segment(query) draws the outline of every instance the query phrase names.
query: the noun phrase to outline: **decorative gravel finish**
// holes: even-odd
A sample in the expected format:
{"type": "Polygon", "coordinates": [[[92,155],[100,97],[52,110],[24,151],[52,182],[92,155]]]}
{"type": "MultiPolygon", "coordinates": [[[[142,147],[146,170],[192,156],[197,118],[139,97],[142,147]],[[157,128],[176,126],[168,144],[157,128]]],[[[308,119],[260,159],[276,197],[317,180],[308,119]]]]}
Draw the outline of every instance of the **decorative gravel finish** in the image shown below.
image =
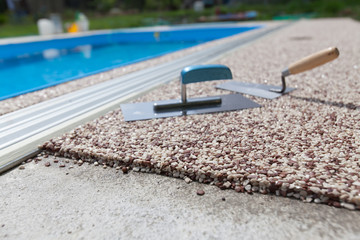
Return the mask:
{"type": "MultiPolygon", "coordinates": [[[[32,92],[8,99],[0,101],[0,116],[7,113],[36,104],[80,89],[102,82],[136,71],[171,61],[177,58],[179,58],[191,53],[202,50],[205,48],[225,43],[232,40],[246,37],[257,32],[265,31],[267,29],[263,28],[261,29],[257,29],[227,38],[213,41],[169,54],[145,61],[113,69],[114,70],[107,71],[64,83],[44,89],[34,92],[32,92]]],[[[270,27],[274,27],[283,23],[271,22],[249,22],[251,23],[239,24],[240,26],[264,24],[270,27]]]]}
{"type": "MultiPolygon", "coordinates": [[[[41,147],[50,153],[88,162],[115,167],[126,166],[136,171],[150,172],[212,184],[224,189],[233,189],[239,192],[249,192],[272,193],[280,196],[297,198],[307,202],[324,203],[332,206],[350,209],[360,209],[360,51],[360,24],[350,19],[324,19],[320,20],[304,20],[232,53],[217,61],[230,67],[236,80],[280,85],[280,71],[291,62],[307,55],[330,46],[337,46],[340,51],[340,58],[317,69],[288,78],[288,85],[299,88],[290,94],[274,100],[250,97],[264,106],[260,108],[216,114],[195,115],[171,118],[132,122],[124,122],[120,109],[109,113],[62,136],[47,142],[41,147]]],[[[157,89],[137,100],[137,102],[163,99],[180,98],[178,82],[174,81],[157,89]]],[[[188,85],[189,96],[219,95],[230,92],[218,90],[213,87],[222,81],[188,85]]]]}

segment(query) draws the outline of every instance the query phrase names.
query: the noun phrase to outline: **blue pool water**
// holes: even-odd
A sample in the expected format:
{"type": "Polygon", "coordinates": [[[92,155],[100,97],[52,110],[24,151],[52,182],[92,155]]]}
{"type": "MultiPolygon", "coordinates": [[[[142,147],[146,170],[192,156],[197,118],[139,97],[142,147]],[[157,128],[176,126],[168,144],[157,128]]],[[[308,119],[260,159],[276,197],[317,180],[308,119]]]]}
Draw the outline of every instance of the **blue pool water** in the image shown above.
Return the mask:
{"type": "Polygon", "coordinates": [[[258,26],[252,27],[223,27],[180,29],[156,32],[150,31],[142,32],[130,31],[126,32],[122,31],[82,37],[51,40],[38,42],[14,44],[0,45],[0,100],[48,87],[103,71],[151,58],[213,40],[229,36],[257,28],[258,26]]]}

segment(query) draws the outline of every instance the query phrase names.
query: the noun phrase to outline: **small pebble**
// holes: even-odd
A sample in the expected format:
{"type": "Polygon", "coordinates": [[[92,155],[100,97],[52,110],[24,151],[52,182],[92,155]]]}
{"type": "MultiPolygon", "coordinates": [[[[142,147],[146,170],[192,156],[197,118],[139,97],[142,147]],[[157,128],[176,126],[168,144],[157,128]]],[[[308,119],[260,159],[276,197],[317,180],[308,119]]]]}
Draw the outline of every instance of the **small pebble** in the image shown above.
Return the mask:
{"type": "Polygon", "coordinates": [[[128,168],[126,167],[122,167],[121,169],[124,174],[127,174],[128,172],[128,168]]]}
{"type": "Polygon", "coordinates": [[[94,166],[98,166],[100,164],[98,162],[94,162],[94,166]]]}
{"type": "Polygon", "coordinates": [[[25,168],[25,167],[21,165],[19,168],[20,170],[24,170],[25,168]]]}
{"type": "Polygon", "coordinates": [[[50,167],[51,166],[50,162],[46,162],[45,165],[45,167],[50,167]]]}
{"type": "Polygon", "coordinates": [[[251,184],[250,186],[249,184],[245,186],[245,190],[249,192],[251,191],[251,184]]]}
{"type": "Polygon", "coordinates": [[[65,165],[66,164],[62,163],[58,166],[61,168],[65,167],[65,165]]]}
{"type": "Polygon", "coordinates": [[[239,186],[236,186],[235,189],[236,192],[241,192],[242,190],[243,189],[239,186]]]}
{"type": "Polygon", "coordinates": [[[201,196],[205,194],[204,190],[197,190],[197,195],[200,195],[201,196]]]}
{"type": "Polygon", "coordinates": [[[184,179],[187,184],[188,182],[188,184],[192,182],[192,180],[190,178],[186,177],[184,178],[186,179],[184,179]]]}
{"type": "Polygon", "coordinates": [[[224,197],[222,197],[222,201],[226,201],[226,198],[224,197]]]}
{"type": "Polygon", "coordinates": [[[222,185],[227,188],[230,188],[231,184],[229,181],[226,182],[222,185]]]}
{"type": "Polygon", "coordinates": [[[349,210],[355,210],[355,206],[353,204],[347,203],[341,203],[341,206],[349,210]]]}

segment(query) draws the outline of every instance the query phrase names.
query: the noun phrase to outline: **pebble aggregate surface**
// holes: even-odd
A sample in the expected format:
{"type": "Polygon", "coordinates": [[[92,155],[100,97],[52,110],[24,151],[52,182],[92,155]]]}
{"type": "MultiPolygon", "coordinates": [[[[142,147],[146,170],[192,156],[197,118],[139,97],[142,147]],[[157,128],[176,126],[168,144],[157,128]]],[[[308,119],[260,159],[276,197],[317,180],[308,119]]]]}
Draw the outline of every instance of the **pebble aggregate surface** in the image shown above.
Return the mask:
{"type": "MultiPolygon", "coordinates": [[[[215,185],[222,189],[233,189],[238,192],[270,194],[299,199],[305,202],[322,203],[351,210],[360,209],[360,52],[360,23],[349,19],[322,19],[320,20],[303,20],[249,45],[235,50],[215,62],[229,66],[233,73],[235,80],[280,85],[280,71],[292,62],[307,55],[331,46],[338,46],[340,53],[339,59],[316,69],[287,78],[288,86],[297,87],[296,91],[275,100],[267,100],[254,97],[249,97],[263,106],[261,108],[215,114],[196,115],[132,122],[124,122],[120,108],[81,126],[57,138],[52,139],[42,145],[42,149],[51,154],[74,159],[78,164],[87,162],[110,167],[128,167],[134,171],[155,173],[215,185]]],[[[139,102],[179,98],[179,81],[173,81],[136,100],[139,102]]],[[[213,87],[223,81],[216,81],[205,83],[188,85],[188,96],[209,96],[230,93],[213,87]]]]}

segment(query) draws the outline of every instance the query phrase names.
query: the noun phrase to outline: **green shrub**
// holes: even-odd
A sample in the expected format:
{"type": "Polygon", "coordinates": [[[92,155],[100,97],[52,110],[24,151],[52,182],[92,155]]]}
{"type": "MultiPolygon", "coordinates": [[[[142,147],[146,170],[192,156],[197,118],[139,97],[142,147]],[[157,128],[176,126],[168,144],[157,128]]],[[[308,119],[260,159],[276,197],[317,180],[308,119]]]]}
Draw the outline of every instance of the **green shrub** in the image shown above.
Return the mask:
{"type": "Polygon", "coordinates": [[[346,9],[346,2],[341,0],[317,0],[319,1],[315,1],[313,5],[316,12],[317,12],[321,15],[320,16],[328,17],[332,17],[338,15],[345,7],[346,9]]]}
{"type": "Polygon", "coordinates": [[[0,25],[5,24],[7,21],[7,16],[4,14],[0,14],[0,25]]]}
{"type": "Polygon", "coordinates": [[[335,0],[327,0],[329,1],[324,1],[324,8],[323,8],[326,13],[333,14],[337,14],[345,7],[345,3],[343,1],[335,0]]]}

